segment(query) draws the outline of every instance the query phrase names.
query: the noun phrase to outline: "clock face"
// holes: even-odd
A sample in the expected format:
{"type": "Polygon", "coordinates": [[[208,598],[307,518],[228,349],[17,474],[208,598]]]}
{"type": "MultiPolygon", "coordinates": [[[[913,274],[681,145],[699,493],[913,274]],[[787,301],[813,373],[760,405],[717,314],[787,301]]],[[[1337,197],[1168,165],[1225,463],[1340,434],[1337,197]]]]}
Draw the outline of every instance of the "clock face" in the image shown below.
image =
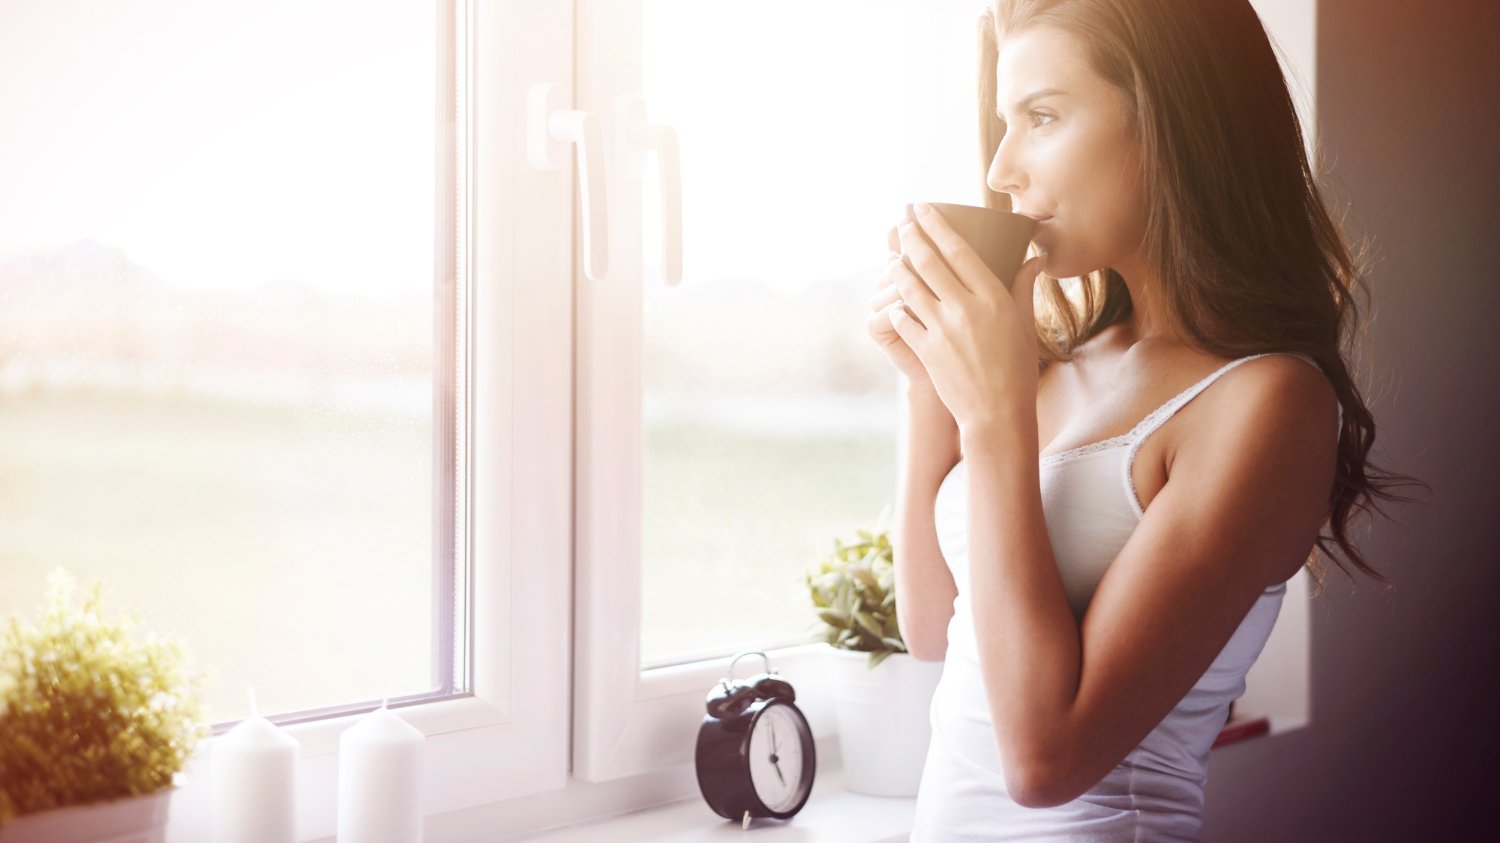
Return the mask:
{"type": "Polygon", "coordinates": [[[748,750],[748,764],[755,793],[766,807],[775,812],[786,812],[796,809],[804,798],[806,789],[804,779],[808,766],[803,750],[805,723],[792,707],[772,703],[764,708],[754,722],[748,750]]]}

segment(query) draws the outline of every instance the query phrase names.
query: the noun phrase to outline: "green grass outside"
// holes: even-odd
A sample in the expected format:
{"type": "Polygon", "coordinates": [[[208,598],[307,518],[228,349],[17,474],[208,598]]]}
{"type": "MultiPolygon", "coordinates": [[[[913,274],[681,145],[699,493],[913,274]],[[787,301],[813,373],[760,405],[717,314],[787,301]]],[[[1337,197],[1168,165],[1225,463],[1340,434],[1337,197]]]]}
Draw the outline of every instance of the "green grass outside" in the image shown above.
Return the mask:
{"type": "MultiPolygon", "coordinates": [[[[82,578],[103,580],[107,612],[136,611],[145,627],[183,639],[198,666],[211,670],[206,688],[213,720],[235,719],[247,713],[246,686],[254,686],[263,714],[425,689],[429,682],[431,431],[427,424],[314,409],[262,407],[192,398],[80,393],[15,396],[0,401],[0,618],[37,615],[49,570],[60,564],[82,578]]],[[[658,427],[647,431],[642,653],[647,661],[675,652],[738,647],[809,633],[812,619],[801,572],[832,550],[833,539],[870,525],[894,494],[894,440],[880,435],[794,439],[678,427],[658,427]]]]}
{"type": "Polygon", "coordinates": [[[807,634],[817,628],[802,574],[832,551],[834,537],[855,540],[855,529],[871,527],[895,492],[895,435],[788,438],[662,425],[648,430],[643,535],[643,659],[648,662],[676,651],[721,648],[731,651],[751,643],[807,634]]]}

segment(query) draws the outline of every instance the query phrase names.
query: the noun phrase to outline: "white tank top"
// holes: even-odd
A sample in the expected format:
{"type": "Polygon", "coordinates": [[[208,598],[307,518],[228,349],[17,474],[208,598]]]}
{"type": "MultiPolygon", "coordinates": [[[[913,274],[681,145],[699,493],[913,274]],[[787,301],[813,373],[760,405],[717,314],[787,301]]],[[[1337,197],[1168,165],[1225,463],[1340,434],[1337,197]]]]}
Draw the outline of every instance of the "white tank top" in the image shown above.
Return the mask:
{"type": "MultiPolygon", "coordinates": [[[[961,460],[941,483],[935,502],[936,537],[958,587],[943,673],[931,705],[932,741],[918,796],[912,843],[1046,839],[1093,843],[1199,840],[1207,760],[1211,745],[1225,723],[1229,703],[1244,693],[1244,678],[1270,635],[1286,590],[1285,582],[1266,589],[1202,677],[1160,724],[1097,785],[1076,800],[1054,808],[1026,809],[1008,798],[980,671],[969,593],[966,466],[961,460]]],[[[1232,368],[1266,354],[1234,360],[1157,408],[1126,434],[1042,458],[1040,487],[1048,533],[1070,606],[1081,621],[1098,582],[1144,514],[1130,474],[1140,444],[1183,406],[1232,368]]]]}

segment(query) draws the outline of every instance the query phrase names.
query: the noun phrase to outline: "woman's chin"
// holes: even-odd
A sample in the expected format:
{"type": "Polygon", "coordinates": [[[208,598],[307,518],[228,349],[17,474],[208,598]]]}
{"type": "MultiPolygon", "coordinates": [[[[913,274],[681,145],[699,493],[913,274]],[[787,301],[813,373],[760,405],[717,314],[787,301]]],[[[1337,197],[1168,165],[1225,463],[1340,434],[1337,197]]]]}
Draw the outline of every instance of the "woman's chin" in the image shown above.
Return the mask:
{"type": "Polygon", "coordinates": [[[1039,272],[1055,279],[1076,278],[1081,278],[1101,268],[1096,266],[1084,266],[1072,263],[1045,252],[1039,252],[1041,259],[1039,265],[1039,272]]]}
{"type": "Polygon", "coordinates": [[[1069,268],[1064,261],[1047,252],[1039,252],[1041,259],[1039,265],[1039,272],[1053,278],[1061,278],[1070,277],[1069,268]]]}
{"type": "Polygon", "coordinates": [[[1032,247],[1036,255],[1040,260],[1038,265],[1040,272],[1054,278],[1067,277],[1065,273],[1070,269],[1064,256],[1060,256],[1033,240],[1032,247]]]}

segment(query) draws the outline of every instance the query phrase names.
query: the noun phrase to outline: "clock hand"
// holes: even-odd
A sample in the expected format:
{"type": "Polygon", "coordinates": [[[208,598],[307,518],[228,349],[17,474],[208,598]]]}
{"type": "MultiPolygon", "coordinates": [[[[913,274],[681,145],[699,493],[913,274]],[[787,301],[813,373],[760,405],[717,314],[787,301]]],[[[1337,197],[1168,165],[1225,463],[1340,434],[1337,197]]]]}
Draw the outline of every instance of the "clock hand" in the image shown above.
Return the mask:
{"type": "Polygon", "coordinates": [[[785,785],[785,780],[779,767],[779,759],[777,753],[778,744],[776,737],[774,726],[774,719],[769,722],[771,736],[773,745],[771,754],[769,758],[783,786],[785,785]]]}

